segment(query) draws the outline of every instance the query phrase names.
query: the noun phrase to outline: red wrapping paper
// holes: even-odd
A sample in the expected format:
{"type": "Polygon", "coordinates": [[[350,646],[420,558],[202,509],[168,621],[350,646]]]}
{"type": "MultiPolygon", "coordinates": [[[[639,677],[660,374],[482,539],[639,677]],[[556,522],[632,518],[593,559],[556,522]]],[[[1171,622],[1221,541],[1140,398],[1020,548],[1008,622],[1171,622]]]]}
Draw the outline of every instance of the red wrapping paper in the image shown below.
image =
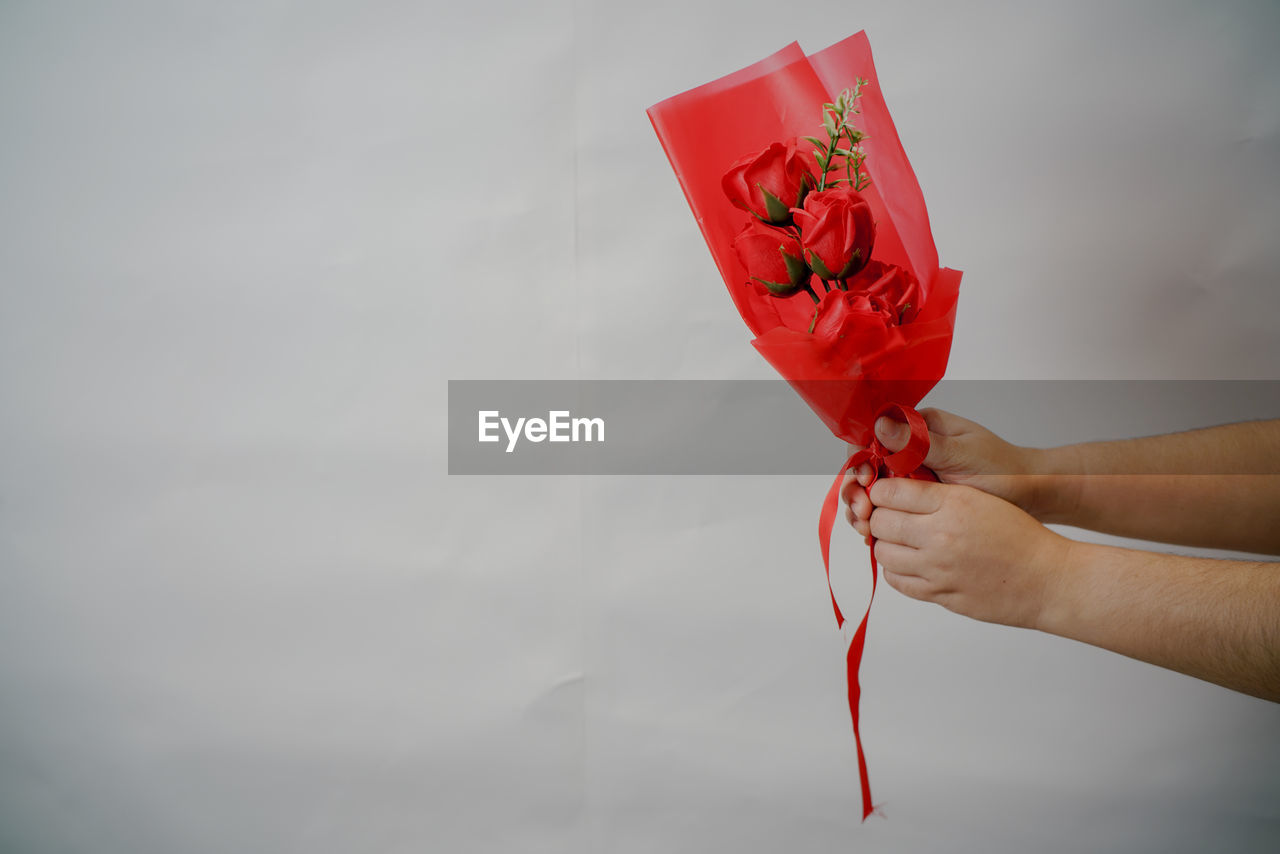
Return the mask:
{"type": "MultiPolygon", "coordinates": [[[[921,465],[928,448],[928,431],[914,407],[943,375],[950,351],[961,272],[940,267],[923,196],[900,142],[878,83],[868,39],[860,32],[810,57],[794,43],[753,65],[654,105],[647,111],[735,305],[754,336],[753,345],[840,440],[865,447],[842,467],[824,501],[819,523],[819,538],[830,589],[829,548],[844,473],[866,461],[878,475],[936,479],[921,465]],[[900,325],[870,323],[860,316],[837,328],[822,324],[807,332],[815,310],[809,298],[777,299],[751,280],[731,244],[744,223],[744,213],[729,202],[720,183],[727,169],[739,159],[774,143],[819,133],[822,106],[860,78],[864,79],[856,124],[866,136],[862,146],[871,183],[862,193],[871,208],[877,229],[872,260],[902,266],[919,281],[920,304],[914,318],[900,325]],[[883,413],[908,421],[912,435],[907,449],[892,455],[874,439],[873,423],[883,413]]],[[[846,655],[850,712],[857,746],[864,820],[873,810],[858,717],[861,690],[858,677],[870,603],[846,655]]],[[[839,625],[845,618],[833,594],[832,605],[839,625]]],[[[872,597],[878,574],[872,554],[872,597]]]]}

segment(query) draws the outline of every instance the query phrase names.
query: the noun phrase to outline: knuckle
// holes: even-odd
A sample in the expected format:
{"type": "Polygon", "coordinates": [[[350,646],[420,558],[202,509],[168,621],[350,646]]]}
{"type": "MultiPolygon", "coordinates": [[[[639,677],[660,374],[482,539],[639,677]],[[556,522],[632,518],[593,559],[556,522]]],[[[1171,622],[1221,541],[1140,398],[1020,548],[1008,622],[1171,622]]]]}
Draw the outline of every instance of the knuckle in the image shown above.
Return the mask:
{"type": "Polygon", "coordinates": [[[890,503],[894,501],[897,497],[899,492],[899,487],[895,478],[881,478],[871,487],[871,496],[873,503],[879,504],[890,503]]]}
{"type": "Polygon", "coordinates": [[[968,500],[963,496],[949,496],[940,507],[939,519],[941,524],[945,527],[954,529],[959,526],[962,520],[969,517],[972,509],[968,500]]]}
{"type": "MultiPolygon", "coordinates": [[[[939,549],[944,555],[957,546],[955,532],[947,528],[941,528],[934,532],[933,541],[933,545],[939,549]]],[[[947,559],[944,557],[939,560],[938,565],[940,569],[945,569],[947,565],[947,559]]]]}
{"type": "Polygon", "coordinates": [[[912,598],[917,598],[914,592],[906,582],[905,578],[892,572],[886,572],[884,576],[887,583],[896,590],[901,593],[912,598]]]}

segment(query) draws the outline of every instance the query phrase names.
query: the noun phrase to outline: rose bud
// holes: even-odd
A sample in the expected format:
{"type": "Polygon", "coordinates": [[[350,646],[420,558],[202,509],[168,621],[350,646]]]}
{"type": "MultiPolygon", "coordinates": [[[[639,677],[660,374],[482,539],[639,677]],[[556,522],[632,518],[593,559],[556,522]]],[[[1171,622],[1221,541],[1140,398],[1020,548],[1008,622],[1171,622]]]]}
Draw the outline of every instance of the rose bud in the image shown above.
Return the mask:
{"type": "Polygon", "coordinates": [[[892,307],[896,324],[910,323],[919,313],[921,298],[918,282],[910,272],[899,266],[873,261],[847,282],[849,292],[861,293],[873,298],[885,305],[892,307]]]}
{"type": "Polygon", "coordinates": [[[807,283],[811,274],[802,257],[802,250],[795,236],[753,221],[745,227],[733,241],[733,247],[751,279],[764,285],[773,296],[786,297],[794,295],[807,283]]]}
{"type": "Polygon", "coordinates": [[[773,224],[786,224],[791,222],[791,209],[800,205],[808,191],[817,184],[810,170],[808,157],[798,152],[794,138],[785,144],[775,142],[762,152],[742,158],[722,177],[722,187],[726,195],[735,206],[748,211],[762,221],[773,224]]]}
{"type": "Polygon", "coordinates": [[[805,198],[802,209],[793,209],[794,222],[801,229],[801,239],[808,264],[819,277],[827,281],[843,279],[857,272],[868,262],[874,241],[875,228],[869,204],[853,189],[837,188],[811,193],[805,198]]]}

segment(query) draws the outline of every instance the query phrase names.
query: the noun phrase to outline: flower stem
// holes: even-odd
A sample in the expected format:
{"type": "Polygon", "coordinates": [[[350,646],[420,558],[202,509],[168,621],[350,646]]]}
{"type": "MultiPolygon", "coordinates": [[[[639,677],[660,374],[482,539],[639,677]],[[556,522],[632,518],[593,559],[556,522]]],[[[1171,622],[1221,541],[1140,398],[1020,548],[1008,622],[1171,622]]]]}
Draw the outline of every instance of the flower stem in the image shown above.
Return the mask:
{"type": "Polygon", "coordinates": [[[823,161],[823,170],[818,182],[817,190],[822,191],[841,182],[838,178],[828,183],[828,173],[840,170],[836,157],[845,157],[845,179],[852,188],[860,192],[871,180],[862,174],[862,167],[865,156],[859,148],[864,135],[855,130],[851,122],[853,116],[861,113],[856,104],[867,79],[858,78],[853,86],[842,91],[834,103],[824,105],[823,118],[824,127],[827,131],[828,141],[825,146],[815,138],[810,138],[822,151],[819,156],[823,161]],[[842,139],[847,139],[847,154],[837,154],[842,139]]]}
{"type": "MultiPolygon", "coordinates": [[[[849,182],[852,188],[855,183],[850,173],[851,169],[852,158],[846,158],[846,178],[849,182]]],[[[845,132],[849,142],[849,150],[854,152],[856,143],[853,137],[851,130],[846,127],[845,132]]]]}

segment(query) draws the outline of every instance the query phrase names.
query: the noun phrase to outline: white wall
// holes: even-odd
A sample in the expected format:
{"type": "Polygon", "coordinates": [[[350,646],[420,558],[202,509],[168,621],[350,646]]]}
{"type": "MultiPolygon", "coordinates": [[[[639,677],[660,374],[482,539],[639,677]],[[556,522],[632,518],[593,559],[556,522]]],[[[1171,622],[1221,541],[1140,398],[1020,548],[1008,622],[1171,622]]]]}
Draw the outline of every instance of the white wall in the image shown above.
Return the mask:
{"type": "MultiPolygon", "coordinates": [[[[478,378],[769,378],[722,286],[643,111],[650,103],[750,63],[793,39],[814,50],[865,27],[901,137],[925,190],[943,263],[966,270],[949,376],[956,378],[1280,379],[1276,281],[1280,268],[1280,14],[1272,3],[1031,4],[689,2],[121,2],[7,2],[0,12],[0,849],[7,852],[438,851],[1133,851],[1272,850],[1280,837],[1280,707],[1063,640],[972,622],[884,589],[873,614],[864,675],[864,724],[874,792],[888,817],[859,825],[856,766],[843,703],[842,642],[832,623],[813,537],[823,478],[446,476],[445,381],[478,378]]],[[[865,586],[865,555],[848,538],[837,543],[838,584],[852,601],[865,586]]],[[[1014,431],[1017,413],[968,413],[1014,431]]]]}

